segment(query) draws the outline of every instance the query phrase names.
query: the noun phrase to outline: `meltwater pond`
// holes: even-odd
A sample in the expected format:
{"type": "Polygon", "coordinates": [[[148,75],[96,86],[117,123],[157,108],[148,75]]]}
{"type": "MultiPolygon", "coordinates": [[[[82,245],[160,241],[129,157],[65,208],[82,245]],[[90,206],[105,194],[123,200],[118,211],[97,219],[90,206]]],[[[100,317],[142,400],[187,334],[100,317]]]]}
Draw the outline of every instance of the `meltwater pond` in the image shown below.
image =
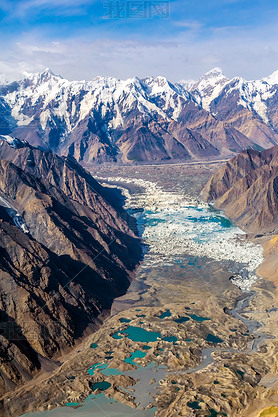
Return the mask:
{"type": "Polygon", "coordinates": [[[139,327],[130,326],[126,329],[118,332],[113,335],[113,338],[117,339],[121,339],[122,338],[121,333],[125,333],[129,339],[130,339],[135,342],[143,342],[147,343],[157,341],[161,336],[161,334],[157,332],[152,331],[148,331],[144,329],[139,327]]]}

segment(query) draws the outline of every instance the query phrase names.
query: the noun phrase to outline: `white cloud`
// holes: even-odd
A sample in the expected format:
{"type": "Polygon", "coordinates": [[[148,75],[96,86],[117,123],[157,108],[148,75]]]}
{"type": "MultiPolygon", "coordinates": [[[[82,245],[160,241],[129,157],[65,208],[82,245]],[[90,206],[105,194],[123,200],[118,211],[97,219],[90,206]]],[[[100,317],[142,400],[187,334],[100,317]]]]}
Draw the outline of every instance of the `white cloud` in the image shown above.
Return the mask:
{"type": "Polygon", "coordinates": [[[192,30],[198,30],[202,28],[203,24],[200,22],[192,20],[177,20],[179,21],[174,21],[173,24],[178,27],[184,28],[192,30]]]}
{"type": "Polygon", "coordinates": [[[169,37],[167,42],[161,40],[149,42],[125,40],[121,41],[113,38],[90,40],[88,36],[71,40],[51,42],[42,40],[36,33],[27,34],[19,41],[8,44],[0,41],[1,54],[0,67],[0,73],[5,73],[10,80],[20,77],[23,71],[32,72],[37,72],[49,67],[58,74],[70,79],[91,79],[98,75],[113,76],[120,78],[127,78],[136,75],[143,77],[150,75],[164,75],[174,82],[183,79],[196,79],[205,72],[216,66],[222,67],[227,76],[242,76],[248,79],[261,78],[268,75],[278,68],[278,49],[276,40],[278,35],[278,28],[274,27],[263,28],[251,32],[244,28],[230,28],[212,31],[210,38],[200,39],[190,33],[182,32],[174,38],[169,37]]]}

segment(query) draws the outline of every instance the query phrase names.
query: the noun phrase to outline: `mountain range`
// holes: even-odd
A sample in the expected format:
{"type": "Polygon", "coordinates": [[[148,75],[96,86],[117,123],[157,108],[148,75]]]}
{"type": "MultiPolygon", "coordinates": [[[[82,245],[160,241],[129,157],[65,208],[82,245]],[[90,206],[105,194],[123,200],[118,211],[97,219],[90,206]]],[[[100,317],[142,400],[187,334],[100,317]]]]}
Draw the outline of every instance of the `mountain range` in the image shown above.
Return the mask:
{"type": "Polygon", "coordinates": [[[90,81],[69,81],[53,73],[48,69],[38,74],[27,74],[22,80],[0,85],[0,134],[28,141],[31,145],[55,151],[64,156],[72,156],[84,165],[108,162],[126,163],[176,161],[187,161],[205,158],[214,159],[228,158],[245,149],[263,150],[278,144],[278,71],[259,81],[246,81],[239,77],[228,79],[218,67],[206,73],[198,82],[172,83],[164,77],[134,78],[124,80],[108,77],[97,77],[90,81]]]}

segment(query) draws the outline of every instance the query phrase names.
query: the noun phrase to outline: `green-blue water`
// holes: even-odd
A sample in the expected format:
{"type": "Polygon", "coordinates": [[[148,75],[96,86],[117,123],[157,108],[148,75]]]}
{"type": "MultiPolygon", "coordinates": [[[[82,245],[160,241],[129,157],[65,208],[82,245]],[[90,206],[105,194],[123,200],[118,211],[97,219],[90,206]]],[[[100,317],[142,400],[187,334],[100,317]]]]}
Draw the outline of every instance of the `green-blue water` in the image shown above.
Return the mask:
{"type": "Polygon", "coordinates": [[[210,318],[199,316],[195,314],[188,314],[192,319],[198,322],[209,321],[210,319],[210,318]]]}
{"type": "Polygon", "coordinates": [[[132,353],[130,357],[125,359],[125,362],[130,364],[138,366],[138,364],[134,363],[134,359],[139,358],[144,358],[146,355],[146,353],[138,350],[133,353],[132,353]]]}
{"type": "Polygon", "coordinates": [[[111,387],[111,384],[109,382],[105,381],[100,381],[102,382],[96,382],[92,387],[92,391],[94,391],[98,389],[102,391],[104,391],[111,387]]]}
{"type": "Polygon", "coordinates": [[[181,317],[177,319],[175,319],[173,320],[177,323],[183,323],[189,321],[190,319],[189,317],[183,316],[185,317],[181,317]]]}
{"type": "Polygon", "coordinates": [[[208,334],[206,338],[206,341],[214,343],[222,343],[223,341],[222,339],[214,335],[210,334],[208,334]]]}
{"type": "Polygon", "coordinates": [[[151,349],[151,347],[146,345],[147,346],[143,346],[143,350],[147,350],[151,349]]]}
{"type": "Polygon", "coordinates": [[[177,342],[178,338],[174,336],[167,336],[169,337],[165,337],[161,340],[168,342],[177,342]]]}
{"type": "Polygon", "coordinates": [[[147,343],[157,341],[160,337],[161,339],[161,333],[152,331],[148,331],[144,329],[139,327],[129,326],[127,329],[116,332],[112,337],[116,339],[121,339],[120,333],[125,333],[129,339],[135,342],[142,342],[147,343]]]}
{"type": "Polygon", "coordinates": [[[196,410],[201,409],[201,406],[200,406],[198,401],[191,401],[193,402],[189,402],[187,403],[188,407],[189,407],[196,410]]]}
{"type": "Polygon", "coordinates": [[[97,369],[99,371],[104,375],[106,376],[113,375],[120,375],[121,373],[118,369],[112,368],[108,368],[108,363],[103,364],[101,363],[97,363],[90,368],[89,367],[88,372],[92,377],[97,369]]]}
{"type": "Polygon", "coordinates": [[[158,318],[163,319],[169,317],[171,317],[171,313],[170,310],[168,310],[166,311],[160,315],[158,315],[158,318]]]}

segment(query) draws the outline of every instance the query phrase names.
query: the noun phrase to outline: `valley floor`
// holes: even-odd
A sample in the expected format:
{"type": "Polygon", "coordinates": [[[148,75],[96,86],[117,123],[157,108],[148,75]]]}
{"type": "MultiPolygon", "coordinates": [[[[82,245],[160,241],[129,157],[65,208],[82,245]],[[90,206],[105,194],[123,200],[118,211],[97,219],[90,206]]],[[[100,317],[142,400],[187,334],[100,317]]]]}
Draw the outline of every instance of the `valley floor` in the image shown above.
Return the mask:
{"type": "Polygon", "coordinates": [[[276,415],[274,409],[263,411],[278,404],[278,325],[277,293],[275,285],[265,277],[256,279],[256,270],[263,260],[262,249],[256,242],[250,242],[243,233],[219,212],[215,211],[199,199],[199,193],[206,182],[220,164],[205,164],[121,167],[98,167],[92,171],[93,176],[105,183],[123,188],[126,196],[126,205],[136,217],[146,245],[146,254],[126,295],[114,301],[110,318],[69,357],[62,359],[63,364],[44,380],[40,380],[5,396],[6,414],[15,417],[20,415],[36,417],[139,416],[172,417],[179,416],[246,416],[255,417],[276,415]]]}

